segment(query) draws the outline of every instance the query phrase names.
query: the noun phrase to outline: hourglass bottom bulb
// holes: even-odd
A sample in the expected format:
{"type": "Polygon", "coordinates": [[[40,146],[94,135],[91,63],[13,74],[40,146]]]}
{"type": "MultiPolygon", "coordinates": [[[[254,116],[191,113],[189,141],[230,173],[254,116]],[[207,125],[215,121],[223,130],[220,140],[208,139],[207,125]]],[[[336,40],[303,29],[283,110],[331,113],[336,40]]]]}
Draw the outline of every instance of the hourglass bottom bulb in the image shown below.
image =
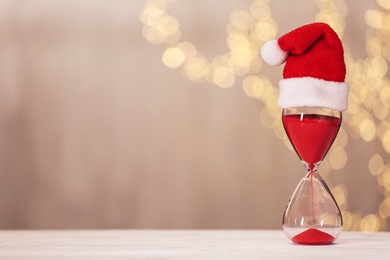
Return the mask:
{"type": "Polygon", "coordinates": [[[342,220],[341,213],[328,187],[316,171],[309,171],[305,177],[301,181],[290,200],[283,217],[283,228],[287,236],[294,242],[299,244],[314,245],[321,245],[333,243],[340,234],[342,230],[342,220]]]}

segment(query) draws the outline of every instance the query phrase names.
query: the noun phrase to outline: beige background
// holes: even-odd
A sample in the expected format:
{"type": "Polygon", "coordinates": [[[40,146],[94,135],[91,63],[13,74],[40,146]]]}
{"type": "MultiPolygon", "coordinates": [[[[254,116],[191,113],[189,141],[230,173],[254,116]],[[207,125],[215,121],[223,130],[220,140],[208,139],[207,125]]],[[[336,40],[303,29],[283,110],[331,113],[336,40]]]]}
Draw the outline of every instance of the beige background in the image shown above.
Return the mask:
{"type": "MultiPolygon", "coordinates": [[[[146,1],[133,0],[96,1],[0,0],[0,229],[101,228],[281,228],[281,220],[285,205],[305,171],[297,157],[271,130],[264,127],[259,120],[259,111],[265,105],[243,93],[240,77],[232,88],[224,89],[205,83],[194,83],[185,79],[178,70],[167,69],[160,60],[166,46],[149,44],[142,36],[142,24],[137,16],[146,1]]],[[[183,38],[194,43],[209,59],[227,50],[225,29],[232,9],[251,4],[249,0],[201,1],[182,0],[171,4],[168,10],[180,20],[183,38]]],[[[359,212],[364,215],[376,213],[384,196],[378,192],[376,179],[369,173],[367,163],[373,153],[382,149],[378,142],[365,142],[361,140],[350,140],[347,147],[349,161],[344,168],[325,177],[330,186],[341,182],[348,190],[348,210],[359,212]]],[[[314,22],[317,9],[314,1],[292,1],[276,0],[270,1],[273,17],[279,26],[279,35],[305,23],[314,22]]],[[[349,47],[354,58],[365,58],[365,10],[378,7],[376,1],[349,1],[344,40],[349,47]]],[[[276,87],[282,68],[267,69],[276,87]]]]}

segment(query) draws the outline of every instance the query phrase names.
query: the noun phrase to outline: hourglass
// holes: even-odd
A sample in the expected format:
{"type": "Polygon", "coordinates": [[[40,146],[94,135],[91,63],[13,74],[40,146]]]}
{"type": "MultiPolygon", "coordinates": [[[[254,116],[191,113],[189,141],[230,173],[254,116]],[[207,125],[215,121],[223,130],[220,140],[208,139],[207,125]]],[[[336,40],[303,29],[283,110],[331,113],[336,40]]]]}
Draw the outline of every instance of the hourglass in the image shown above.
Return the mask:
{"type": "Polygon", "coordinates": [[[285,130],[291,143],[302,162],[306,168],[306,174],[300,182],[291,198],[283,216],[283,228],[287,236],[294,242],[300,244],[311,244],[316,245],[332,243],[340,234],[342,230],[342,217],[338,206],[332,194],[318,172],[318,168],[338,133],[341,122],[341,112],[332,109],[311,107],[302,107],[300,108],[283,109],[282,119],[285,130]]]}
{"type": "Polygon", "coordinates": [[[278,39],[268,41],[262,46],[261,54],[264,60],[271,65],[280,65],[285,62],[283,73],[283,79],[279,83],[280,94],[278,104],[283,110],[282,119],[284,128],[291,143],[306,169],[306,173],[293,194],[283,215],[283,228],[288,238],[297,244],[317,245],[333,243],[342,231],[342,218],[340,210],[334,198],[326,184],[317,170],[336,137],[340,128],[342,117],[341,111],[347,110],[348,104],[348,86],[345,82],[346,70],[343,47],[341,41],[335,31],[327,23],[312,23],[298,28],[282,36],[278,39]]]}

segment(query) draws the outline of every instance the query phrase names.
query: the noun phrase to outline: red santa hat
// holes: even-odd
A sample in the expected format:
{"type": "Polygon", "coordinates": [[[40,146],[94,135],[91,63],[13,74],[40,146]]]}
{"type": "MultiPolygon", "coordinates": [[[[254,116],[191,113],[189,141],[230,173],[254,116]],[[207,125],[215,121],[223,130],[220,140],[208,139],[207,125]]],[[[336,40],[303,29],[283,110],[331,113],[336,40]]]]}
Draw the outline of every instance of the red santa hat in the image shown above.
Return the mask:
{"type": "Polygon", "coordinates": [[[261,55],[266,62],[271,65],[279,65],[286,62],[283,72],[283,79],[279,83],[280,96],[278,103],[281,108],[306,107],[323,107],[343,111],[347,109],[348,105],[348,85],[344,82],[346,73],[346,68],[344,60],[344,53],[341,41],[334,30],[328,25],[324,23],[313,23],[298,28],[280,37],[279,39],[266,42],[262,48],[261,55]]]}

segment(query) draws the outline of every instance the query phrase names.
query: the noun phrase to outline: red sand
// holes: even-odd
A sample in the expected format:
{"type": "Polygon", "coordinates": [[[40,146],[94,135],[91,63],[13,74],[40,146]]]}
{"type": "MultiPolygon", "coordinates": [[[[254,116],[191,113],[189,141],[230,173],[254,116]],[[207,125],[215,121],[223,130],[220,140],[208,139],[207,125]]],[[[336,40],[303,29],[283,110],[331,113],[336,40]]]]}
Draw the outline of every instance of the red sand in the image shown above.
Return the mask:
{"type": "Polygon", "coordinates": [[[310,165],[321,161],[324,157],[334,140],[340,127],[341,119],[336,117],[323,115],[315,115],[307,114],[303,116],[293,114],[295,115],[286,115],[282,117],[284,126],[287,134],[296,151],[301,159],[310,165]]]}
{"type": "Polygon", "coordinates": [[[332,243],[335,239],[334,237],[326,233],[316,229],[312,228],[309,229],[297,235],[292,238],[292,241],[299,244],[310,245],[324,245],[332,243]]]}

